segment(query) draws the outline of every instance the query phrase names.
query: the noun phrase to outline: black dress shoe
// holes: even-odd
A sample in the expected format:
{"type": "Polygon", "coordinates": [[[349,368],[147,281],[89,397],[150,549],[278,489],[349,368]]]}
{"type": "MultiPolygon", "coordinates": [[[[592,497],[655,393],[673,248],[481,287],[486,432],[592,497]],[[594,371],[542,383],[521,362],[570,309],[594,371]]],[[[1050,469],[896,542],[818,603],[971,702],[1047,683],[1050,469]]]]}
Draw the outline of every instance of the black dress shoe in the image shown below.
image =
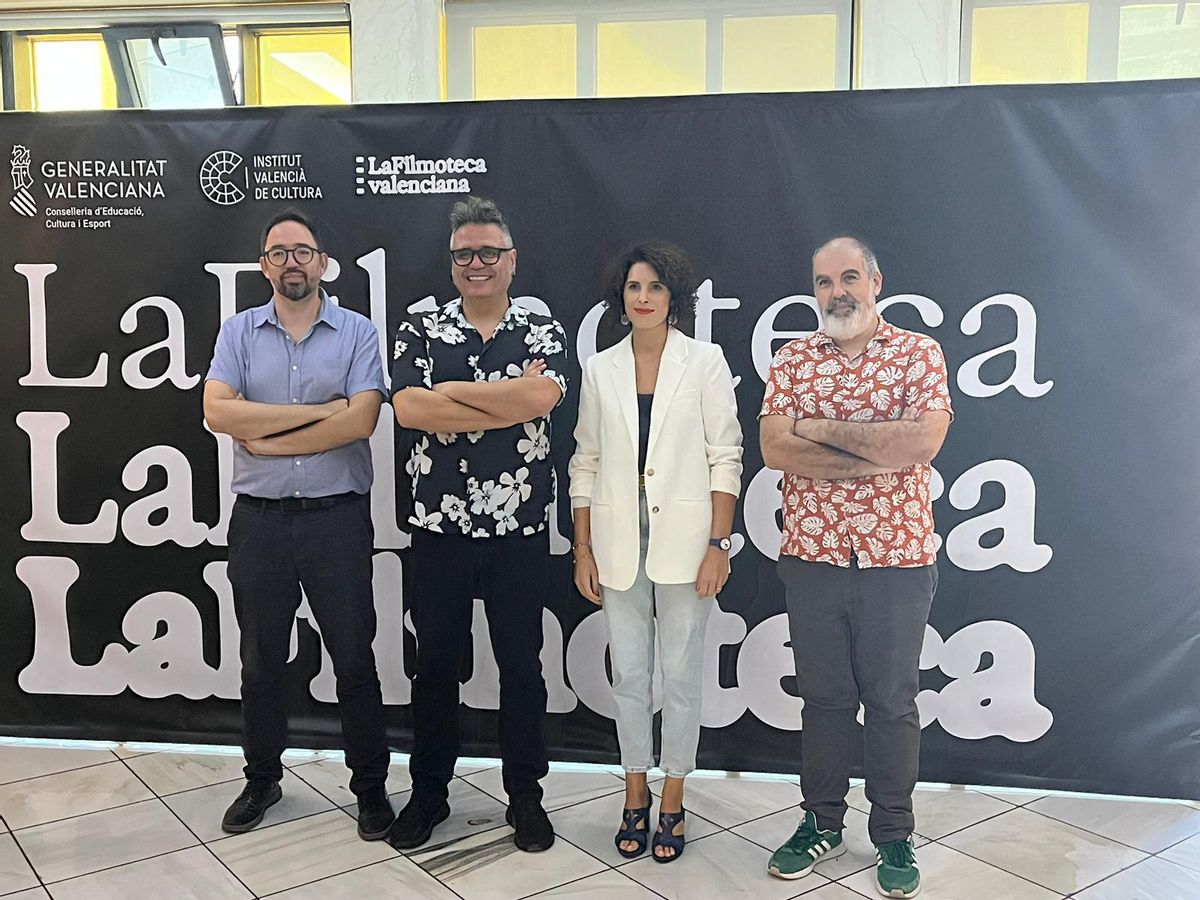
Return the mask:
{"type": "Polygon", "coordinates": [[[514,842],[518,849],[528,852],[539,852],[549,849],[554,842],[555,836],[552,825],[538,797],[510,797],[510,804],[506,813],[506,822],[515,829],[514,842]]]}
{"type": "Polygon", "coordinates": [[[221,826],[223,831],[230,833],[243,833],[252,829],[261,822],[267,809],[281,799],[282,793],[279,783],[275,780],[254,778],[249,780],[241,793],[228,808],[224,815],[221,826]]]}
{"type": "Polygon", "coordinates": [[[386,840],[393,848],[404,850],[416,848],[429,840],[435,826],[445,820],[449,815],[450,810],[447,801],[437,801],[431,806],[422,804],[418,798],[412,796],[406,805],[395,819],[388,831],[386,840]]]}
{"type": "Polygon", "coordinates": [[[383,786],[369,789],[358,795],[358,834],[363,840],[370,841],[383,839],[396,817],[385,789],[383,786]]]}

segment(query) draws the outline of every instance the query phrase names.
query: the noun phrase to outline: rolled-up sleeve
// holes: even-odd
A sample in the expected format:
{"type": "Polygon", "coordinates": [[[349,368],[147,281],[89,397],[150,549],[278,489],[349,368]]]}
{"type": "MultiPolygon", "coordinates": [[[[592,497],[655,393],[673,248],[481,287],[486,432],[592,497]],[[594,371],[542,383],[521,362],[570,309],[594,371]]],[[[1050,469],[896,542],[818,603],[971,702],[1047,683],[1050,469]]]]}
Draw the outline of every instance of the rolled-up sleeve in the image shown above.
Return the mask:
{"type": "Polygon", "coordinates": [[[600,411],[598,390],[595,382],[593,360],[588,360],[581,383],[576,427],[574,433],[576,448],[568,464],[570,482],[569,491],[572,508],[590,507],[592,500],[592,492],[598,469],[600,453],[600,411]]]}
{"type": "Polygon", "coordinates": [[[720,346],[711,344],[711,356],[706,369],[707,377],[702,394],[701,401],[706,450],[710,473],[710,490],[739,496],[741,489],[743,435],[738,417],[737,404],[731,372],[720,346]]]}

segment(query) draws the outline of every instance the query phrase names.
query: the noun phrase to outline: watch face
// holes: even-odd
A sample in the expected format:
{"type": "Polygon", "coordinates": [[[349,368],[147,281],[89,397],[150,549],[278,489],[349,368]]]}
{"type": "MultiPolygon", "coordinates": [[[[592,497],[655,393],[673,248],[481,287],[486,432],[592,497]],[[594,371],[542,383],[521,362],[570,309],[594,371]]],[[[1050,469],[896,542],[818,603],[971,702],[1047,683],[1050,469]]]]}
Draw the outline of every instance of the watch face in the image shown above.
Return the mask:
{"type": "Polygon", "coordinates": [[[727,538],[723,538],[719,539],[713,539],[710,543],[722,550],[727,551],[731,549],[731,539],[727,538]]]}

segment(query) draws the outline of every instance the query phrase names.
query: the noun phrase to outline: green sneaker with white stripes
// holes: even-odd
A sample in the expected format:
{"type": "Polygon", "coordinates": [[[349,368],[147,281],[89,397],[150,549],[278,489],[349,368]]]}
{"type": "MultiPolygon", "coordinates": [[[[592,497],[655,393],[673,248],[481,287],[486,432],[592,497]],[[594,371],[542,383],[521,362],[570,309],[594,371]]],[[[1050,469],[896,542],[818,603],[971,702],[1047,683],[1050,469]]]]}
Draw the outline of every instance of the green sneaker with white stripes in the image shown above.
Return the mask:
{"type": "Polygon", "coordinates": [[[792,837],[773,853],[768,864],[768,873],[782,879],[797,879],[809,874],[818,861],[835,858],[846,851],[841,830],[819,830],[813,812],[807,812],[792,837]]]}
{"type": "Polygon", "coordinates": [[[916,861],[911,835],[908,839],[892,841],[877,845],[877,889],[882,896],[892,898],[911,898],[916,896],[920,889],[920,876],[916,861]]]}

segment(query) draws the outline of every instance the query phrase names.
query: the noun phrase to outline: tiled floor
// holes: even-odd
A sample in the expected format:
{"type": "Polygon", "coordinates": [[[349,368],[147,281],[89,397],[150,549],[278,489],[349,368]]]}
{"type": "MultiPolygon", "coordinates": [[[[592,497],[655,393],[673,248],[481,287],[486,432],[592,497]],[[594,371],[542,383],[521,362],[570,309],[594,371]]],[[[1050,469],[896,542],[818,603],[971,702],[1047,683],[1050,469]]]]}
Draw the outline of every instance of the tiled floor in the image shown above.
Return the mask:
{"type": "MultiPolygon", "coordinates": [[[[288,754],[283,800],[271,809],[259,829],[232,837],[219,829],[221,813],[240,788],[240,756],[228,749],[14,743],[0,740],[0,896],[5,900],[170,900],[269,897],[291,900],[371,900],[377,898],[512,900],[525,897],[633,900],[753,897],[757,900],[853,900],[874,896],[874,852],[866,833],[868,804],[860,785],[850,791],[846,853],[800,881],[780,881],[764,872],[769,851],[789,836],[797,822],[800,787],[792,777],[695,775],[688,781],[688,849],[683,859],[669,865],[620,858],[611,844],[623,797],[619,776],[607,768],[556,765],[543,786],[559,840],[546,854],[520,854],[511,843],[499,771],[492,760],[462,761],[451,789],[452,815],[424,847],[403,856],[382,842],[366,843],[357,839],[347,773],[338,754],[302,751],[288,754]]],[[[1195,900],[1200,897],[1200,803],[1125,800],[997,789],[930,788],[917,791],[918,852],[925,900],[1063,900],[1195,900]]],[[[411,787],[404,757],[396,757],[388,783],[398,809],[411,787]]]]}

